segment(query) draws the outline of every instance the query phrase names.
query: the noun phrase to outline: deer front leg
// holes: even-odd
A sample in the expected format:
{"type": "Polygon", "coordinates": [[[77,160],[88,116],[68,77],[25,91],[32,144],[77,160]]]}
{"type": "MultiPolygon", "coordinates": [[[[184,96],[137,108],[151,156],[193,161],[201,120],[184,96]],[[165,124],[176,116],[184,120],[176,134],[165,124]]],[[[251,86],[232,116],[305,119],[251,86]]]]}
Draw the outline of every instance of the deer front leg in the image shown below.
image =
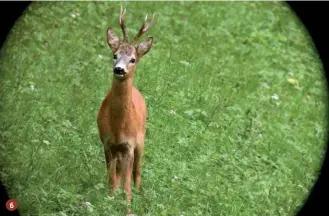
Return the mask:
{"type": "Polygon", "coordinates": [[[117,163],[117,159],[116,155],[112,151],[104,149],[105,151],[105,157],[107,166],[108,182],[109,191],[109,195],[113,195],[118,188],[117,175],[116,169],[117,163]]]}
{"type": "Polygon", "coordinates": [[[144,148],[144,143],[142,143],[135,149],[134,154],[134,160],[133,175],[135,187],[138,188],[140,187],[141,179],[141,170],[140,172],[141,167],[142,155],[144,148]]]}
{"type": "Polygon", "coordinates": [[[112,152],[108,151],[104,148],[105,157],[106,161],[107,172],[107,176],[109,191],[109,195],[112,195],[113,187],[113,183],[112,178],[114,173],[112,171],[113,163],[111,153],[112,152]]]}
{"type": "Polygon", "coordinates": [[[117,152],[116,164],[116,168],[115,185],[115,192],[119,187],[121,182],[121,178],[123,169],[123,160],[121,152],[117,152]]]}
{"type": "MultiPolygon", "coordinates": [[[[131,180],[134,163],[134,155],[133,151],[132,151],[128,153],[125,158],[126,165],[125,166],[125,179],[124,188],[126,195],[126,199],[129,206],[131,203],[131,180]]],[[[131,210],[128,206],[127,213],[128,214],[132,213],[131,212],[131,210]]]]}

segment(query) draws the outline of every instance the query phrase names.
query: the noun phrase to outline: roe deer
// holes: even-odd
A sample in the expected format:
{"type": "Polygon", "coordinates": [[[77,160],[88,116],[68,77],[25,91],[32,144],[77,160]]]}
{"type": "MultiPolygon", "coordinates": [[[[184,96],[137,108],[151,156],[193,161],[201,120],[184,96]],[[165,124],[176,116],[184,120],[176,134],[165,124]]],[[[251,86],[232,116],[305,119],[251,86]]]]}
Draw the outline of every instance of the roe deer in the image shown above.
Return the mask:
{"type": "MultiPolygon", "coordinates": [[[[120,40],[111,27],[107,29],[107,42],[113,53],[113,75],[112,86],[102,103],[99,111],[97,121],[100,137],[104,147],[105,156],[108,174],[108,182],[111,195],[117,190],[120,185],[122,175],[124,178],[124,188],[128,204],[131,204],[131,178],[132,174],[136,188],[140,188],[141,178],[141,173],[140,169],[141,165],[142,154],[144,150],[144,143],[146,128],[145,129],[147,111],[145,101],[142,95],[133,85],[133,78],[136,65],[140,60],[150,49],[154,38],[150,37],[138,44],[134,42],[150,28],[154,21],[154,14],[150,22],[146,23],[147,19],[147,14],[138,34],[134,38],[131,44],[128,41],[128,35],[124,20],[124,12],[121,6],[119,21],[123,34],[123,40],[120,40]]],[[[131,211],[128,207],[128,215],[131,211]]]]}

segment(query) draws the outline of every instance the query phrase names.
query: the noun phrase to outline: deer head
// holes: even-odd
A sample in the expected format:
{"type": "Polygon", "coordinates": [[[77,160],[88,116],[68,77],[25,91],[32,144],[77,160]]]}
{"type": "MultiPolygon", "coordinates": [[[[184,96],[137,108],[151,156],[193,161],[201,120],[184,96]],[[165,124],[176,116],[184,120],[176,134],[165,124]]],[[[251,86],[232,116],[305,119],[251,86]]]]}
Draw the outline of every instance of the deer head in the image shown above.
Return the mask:
{"type": "Polygon", "coordinates": [[[121,27],[123,34],[123,40],[120,40],[112,28],[108,28],[107,33],[107,42],[112,51],[113,55],[113,69],[114,77],[119,79],[123,79],[133,76],[134,70],[135,72],[136,65],[143,56],[148,53],[151,48],[153,39],[154,38],[150,37],[143,41],[139,43],[135,43],[143,34],[147,32],[152,25],[154,21],[154,14],[150,22],[146,23],[147,19],[147,14],[139,31],[137,35],[133,39],[131,43],[129,41],[127,29],[124,23],[124,15],[126,10],[123,11],[121,6],[119,19],[119,23],[121,27]]]}

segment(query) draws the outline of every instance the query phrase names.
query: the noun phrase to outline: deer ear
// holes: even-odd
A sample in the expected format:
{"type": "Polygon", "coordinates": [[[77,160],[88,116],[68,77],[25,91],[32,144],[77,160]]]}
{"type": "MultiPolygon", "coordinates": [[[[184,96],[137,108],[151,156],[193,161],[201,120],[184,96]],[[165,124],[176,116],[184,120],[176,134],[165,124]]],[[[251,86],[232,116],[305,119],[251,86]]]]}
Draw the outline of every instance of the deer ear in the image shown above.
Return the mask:
{"type": "Polygon", "coordinates": [[[113,53],[117,51],[118,50],[120,41],[119,38],[113,30],[112,28],[108,28],[107,33],[107,42],[110,47],[111,48],[113,53]]]}
{"type": "Polygon", "coordinates": [[[139,59],[143,56],[148,53],[152,46],[153,38],[154,37],[150,37],[144,41],[141,42],[137,47],[137,54],[139,59]]]}

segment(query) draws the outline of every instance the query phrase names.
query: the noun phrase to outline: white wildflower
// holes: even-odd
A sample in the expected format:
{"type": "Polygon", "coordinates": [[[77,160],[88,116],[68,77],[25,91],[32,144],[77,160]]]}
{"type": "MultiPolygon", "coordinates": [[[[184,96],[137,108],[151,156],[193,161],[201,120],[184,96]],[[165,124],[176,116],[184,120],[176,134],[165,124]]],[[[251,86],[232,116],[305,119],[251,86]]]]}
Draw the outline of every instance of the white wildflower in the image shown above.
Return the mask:
{"type": "Polygon", "coordinates": [[[279,99],[279,96],[277,94],[273,94],[271,98],[276,101],[280,100],[279,99]]]}
{"type": "Polygon", "coordinates": [[[180,63],[186,65],[186,66],[190,66],[192,65],[188,62],[183,60],[181,61],[180,62],[180,63]]]}
{"type": "Polygon", "coordinates": [[[43,143],[47,145],[51,144],[50,143],[49,141],[45,140],[43,140],[43,143]]]}
{"type": "Polygon", "coordinates": [[[273,94],[271,97],[271,99],[277,104],[275,105],[280,105],[279,96],[277,94],[273,94]]]}
{"type": "Polygon", "coordinates": [[[171,110],[170,109],[169,114],[174,115],[178,114],[173,110],[171,110]]]}
{"type": "Polygon", "coordinates": [[[86,205],[89,206],[92,204],[89,202],[85,202],[86,205]]]}
{"type": "Polygon", "coordinates": [[[81,15],[78,13],[73,13],[71,14],[72,18],[80,17],[79,16],[81,15]]]}
{"type": "Polygon", "coordinates": [[[100,59],[103,59],[103,56],[102,55],[98,55],[99,60],[100,59]]]}

